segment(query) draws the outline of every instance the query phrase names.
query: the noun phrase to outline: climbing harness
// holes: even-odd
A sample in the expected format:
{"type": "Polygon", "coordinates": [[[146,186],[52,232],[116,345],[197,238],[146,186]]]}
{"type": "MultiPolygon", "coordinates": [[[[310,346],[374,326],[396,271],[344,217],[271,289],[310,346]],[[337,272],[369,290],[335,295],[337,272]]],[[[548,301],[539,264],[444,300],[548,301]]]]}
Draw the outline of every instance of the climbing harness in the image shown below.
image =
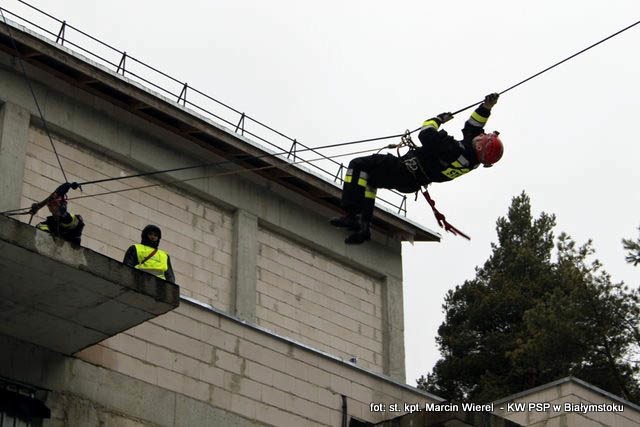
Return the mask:
{"type": "MultiPolygon", "coordinates": [[[[424,170],[419,160],[416,155],[405,157],[413,150],[418,149],[411,137],[411,131],[407,130],[402,136],[399,144],[390,144],[380,149],[379,151],[385,148],[390,149],[396,149],[397,156],[402,162],[407,169],[418,183],[422,182],[419,175],[425,178],[427,183],[431,181],[428,175],[424,170]],[[404,156],[401,155],[400,148],[408,147],[410,151],[404,156]]],[[[428,184],[421,185],[422,193],[425,198],[431,207],[435,217],[440,227],[451,233],[465,238],[471,241],[470,237],[462,232],[447,221],[445,215],[440,212],[435,206],[435,202],[431,197],[427,189],[428,184]]],[[[416,191],[415,196],[416,201],[418,196],[417,196],[420,191],[416,191]]]]}

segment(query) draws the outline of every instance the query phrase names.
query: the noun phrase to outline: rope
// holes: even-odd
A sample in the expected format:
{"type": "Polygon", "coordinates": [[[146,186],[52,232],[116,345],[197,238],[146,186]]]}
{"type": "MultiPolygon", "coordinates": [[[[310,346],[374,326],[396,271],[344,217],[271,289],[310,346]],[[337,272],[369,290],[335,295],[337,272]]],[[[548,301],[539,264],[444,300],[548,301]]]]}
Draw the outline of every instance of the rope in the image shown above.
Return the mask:
{"type": "MultiPolygon", "coordinates": [[[[103,192],[94,194],[71,197],[66,200],[75,200],[106,195],[129,191],[169,185],[197,180],[237,174],[249,172],[253,172],[272,168],[289,167],[299,164],[329,159],[361,154],[374,151],[377,149],[368,149],[355,152],[347,153],[329,157],[321,157],[309,160],[302,160],[281,165],[270,165],[252,168],[245,168],[232,171],[228,171],[196,177],[184,179],[174,180],[162,183],[149,184],[147,185],[103,192]]],[[[0,214],[10,216],[32,214],[32,207],[27,208],[23,208],[2,212],[0,214]]]]}
{"type": "Polygon", "coordinates": [[[435,217],[440,227],[445,229],[445,231],[449,232],[455,235],[458,235],[468,240],[471,240],[471,238],[449,223],[446,219],[445,215],[443,214],[435,207],[436,203],[430,196],[426,186],[422,193],[425,198],[431,207],[433,211],[435,217]]]}
{"type": "MultiPolygon", "coordinates": [[[[13,35],[1,7],[0,13],[8,31],[9,36],[24,77],[27,82],[45,130],[65,181],[68,181],[40,106],[30,80],[27,74],[13,35]]],[[[76,197],[71,199],[90,197],[118,192],[188,181],[244,172],[260,170],[282,166],[286,167],[302,163],[334,158],[375,151],[375,149],[329,157],[325,156],[315,159],[289,163],[279,166],[271,165],[260,167],[220,173],[215,175],[174,181],[164,184],[155,184],[146,186],[90,195],[76,197]]],[[[142,173],[119,177],[114,177],[80,183],[79,186],[120,180],[199,168],[217,166],[230,163],[237,164],[238,160],[227,160],[223,161],[142,173]]],[[[517,87],[608,40],[626,31],[640,23],[638,21],[581,50],[558,62],[505,89],[498,93],[501,95],[517,87]]],[[[401,134],[358,140],[298,150],[296,152],[313,151],[381,140],[403,137],[403,142],[399,145],[390,145],[385,148],[397,148],[404,143],[405,139],[423,127],[419,127],[411,131],[407,131],[401,134]]],[[[446,230],[469,238],[446,222],[443,215],[435,209],[435,204],[427,194],[423,193],[429,202],[440,225],[442,219],[446,230]]],[[[243,158],[244,161],[277,156],[290,153],[287,150],[279,153],[271,153],[243,158]]],[[[31,212],[32,207],[1,212],[6,215],[19,215],[31,212]]],[[[479,101],[462,108],[452,113],[454,115],[473,107],[484,101],[479,101]]]]}
{"type": "MultiPolygon", "coordinates": [[[[207,167],[214,167],[229,164],[237,164],[238,161],[254,160],[264,158],[275,157],[281,155],[289,154],[289,151],[283,151],[278,153],[269,153],[260,155],[250,156],[241,159],[212,162],[157,171],[148,172],[118,177],[113,177],[79,183],[78,185],[81,186],[125,179],[148,176],[159,174],[182,171],[191,169],[207,167]]],[[[314,151],[324,149],[375,141],[401,137],[405,134],[396,134],[387,136],[333,144],[310,148],[298,149],[296,153],[308,151],[314,151]]],[[[330,159],[358,153],[351,153],[342,155],[323,157],[322,159],[330,159]]],[[[308,162],[320,160],[320,159],[315,159],[308,162]]],[[[292,164],[297,164],[302,162],[289,163],[292,164]]],[[[372,150],[367,150],[362,152],[374,151],[372,150]]]]}
{"type": "MultiPolygon", "coordinates": [[[[521,85],[546,72],[579,55],[616,36],[626,31],[639,24],[640,24],[640,20],[616,32],[593,44],[548,67],[517,83],[498,93],[501,95],[521,85]]],[[[451,114],[454,115],[480,104],[483,101],[480,101],[458,110],[451,114]]]]}
{"type": "MultiPolygon", "coordinates": [[[[231,171],[227,171],[198,177],[175,180],[163,183],[150,184],[144,186],[128,188],[119,190],[115,190],[99,193],[68,198],[68,200],[74,200],[117,193],[133,190],[137,190],[159,186],[163,186],[209,178],[240,174],[241,173],[252,172],[274,168],[289,167],[303,163],[308,163],[327,159],[327,157],[320,157],[309,160],[302,160],[295,162],[287,163],[283,165],[269,165],[252,168],[245,168],[231,171]]],[[[336,158],[360,154],[371,152],[377,149],[369,149],[360,151],[333,156],[330,158],[336,158]]]]}
{"type": "Polygon", "coordinates": [[[20,65],[23,76],[27,83],[45,131],[47,135],[52,148],[65,181],[68,182],[68,180],[64,170],[59,156],[56,149],[45,119],[41,109],[36,95],[31,82],[26,72],[26,70],[16,43],[9,25],[3,12],[3,10],[0,6],[0,14],[7,29],[12,46],[16,53],[16,57],[20,65]]]}

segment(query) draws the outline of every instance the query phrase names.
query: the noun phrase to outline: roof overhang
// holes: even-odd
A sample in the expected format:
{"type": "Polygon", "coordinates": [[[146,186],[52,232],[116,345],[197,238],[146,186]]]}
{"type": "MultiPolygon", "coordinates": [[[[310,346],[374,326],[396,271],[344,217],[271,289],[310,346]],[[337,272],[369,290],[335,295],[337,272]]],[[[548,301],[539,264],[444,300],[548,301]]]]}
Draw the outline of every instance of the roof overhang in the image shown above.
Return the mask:
{"type": "MultiPolygon", "coordinates": [[[[165,129],[247,169],[260,169],[253,172],[268,180],[273,181],[335,211],[340,211],[341,188],[319,176],[278,157],[268,155],[269,151],[253,143],[243,136],[157,94],[135,82],[37,34],[31,32],[16,24],[0,22],[0,49],[15,57],[14,42],[23,60],[36,67],[165,129]]],[[[440,241],[440,234],[419,225],[388,210],[377,207],[372,226],[382,233],[402,241],[440,241]]]]}

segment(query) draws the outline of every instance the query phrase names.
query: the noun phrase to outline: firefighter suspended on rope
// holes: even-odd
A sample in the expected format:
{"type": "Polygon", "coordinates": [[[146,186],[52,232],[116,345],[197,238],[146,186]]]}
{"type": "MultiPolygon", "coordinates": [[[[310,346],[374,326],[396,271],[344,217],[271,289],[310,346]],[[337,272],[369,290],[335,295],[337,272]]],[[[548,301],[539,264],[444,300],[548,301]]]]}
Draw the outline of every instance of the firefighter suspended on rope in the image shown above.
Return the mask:
{"type": "MultiPolygon", "coordinates": [[[[370,239],[370,225],[373,213],[377,188],[393,189],[405,193],[413,193],[433,182],[444,182],[452,180],[469,172],[481,164],[489,168],[503,156],[503,146],[497,132],[487,134],[483,129],[499,96],[496,92],[488,95],[467,121],[462,130],[463,138],[460,142],[438,127],[454,117],[452,113],[443,113],[424,122],[419,134],[420,147],[413,146],[405,155],[397,157],[391,154],[376,154],[353,159],[349,164],[344,180],[342,199],[342,206],[347,215],[330,220],[333,226],[350,229],[351,233],[345,240],[345,244],[360,244],[370,239]]],[[[443,221],[447,230],[466,237],[444,220],[444,216],[435,209],[435,204],[425,191],[425,196],[432,207],[441,226],[443,221]]],[[[403,142],[408,142],[411,138],[406,134],[403,142]]]]}
{"type": "Polygon", "coordinates": [[[51,214],[42,222],[35,226],[40,230],[45,231],[77,245],[81,245],[81,237],[84,226],[84,222],[81,216],[70,213],[67,209],[67,194],[70,188],[78,189],[78,183],[69,183],[67,182],[59,186],[51,195],[41,202],[32,204],[31,208],[29,212],[32,216],[46,204],[51,214]]]}

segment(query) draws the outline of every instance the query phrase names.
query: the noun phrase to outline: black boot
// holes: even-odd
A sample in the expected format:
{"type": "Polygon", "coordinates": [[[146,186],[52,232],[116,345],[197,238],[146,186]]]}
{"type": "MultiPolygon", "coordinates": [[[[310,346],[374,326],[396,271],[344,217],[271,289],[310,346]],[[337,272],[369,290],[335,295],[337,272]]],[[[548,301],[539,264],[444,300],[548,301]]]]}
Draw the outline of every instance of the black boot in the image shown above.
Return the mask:
{"type": "Polygon", "coordinates": [[[342,228],[346,228],[350,230],[359,230],[360,224],[356,216],[352,214],[348,214],[341,217],[334,218],[330,220],[330,224],[336,227],[342,228]]]}
{"type": "Polygon", "coordinates": [[[370,221],[360,221],[358,229],[353,233],[348,236],[345,240],[345,244],[361,244],[366,241],[370,240],[371,235],[370,232],[370,221]]]}

